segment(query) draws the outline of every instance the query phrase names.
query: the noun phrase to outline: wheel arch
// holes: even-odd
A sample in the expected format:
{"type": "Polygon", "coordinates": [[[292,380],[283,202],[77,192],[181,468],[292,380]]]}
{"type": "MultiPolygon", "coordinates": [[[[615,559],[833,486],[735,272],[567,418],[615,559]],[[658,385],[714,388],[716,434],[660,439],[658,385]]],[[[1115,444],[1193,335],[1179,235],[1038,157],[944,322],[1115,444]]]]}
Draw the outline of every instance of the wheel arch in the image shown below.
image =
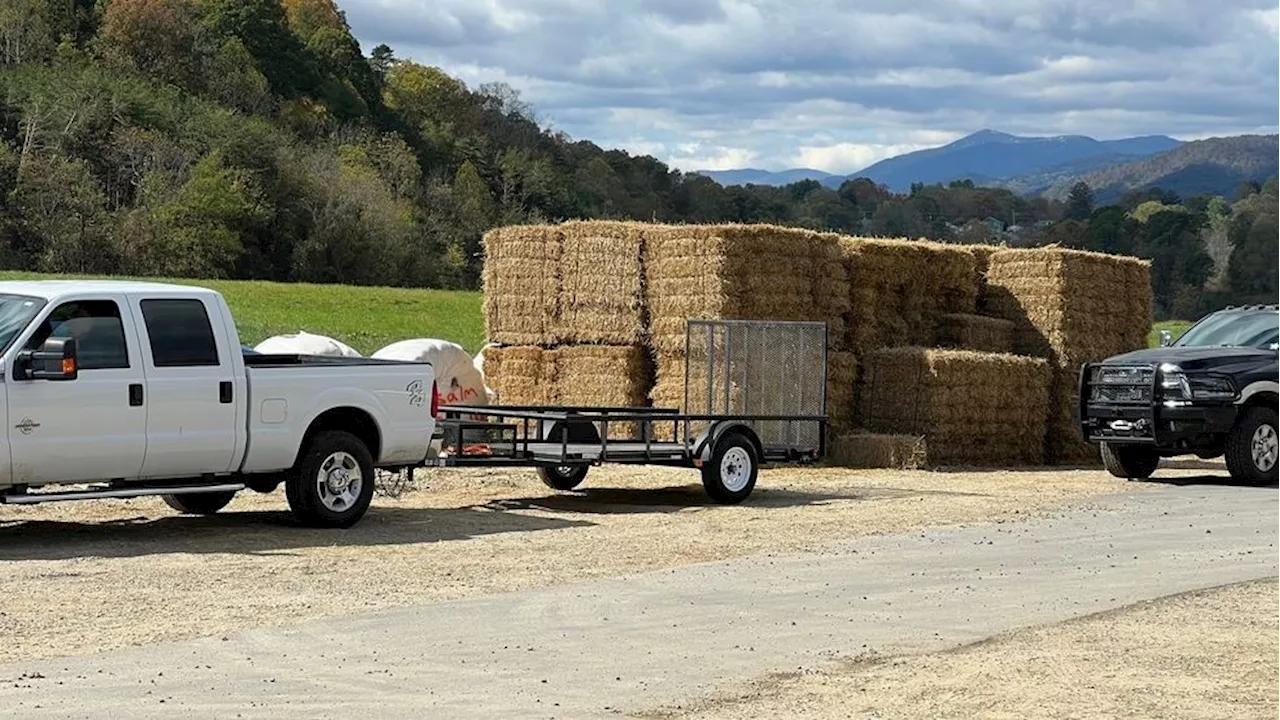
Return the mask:
{"type": "Polygon", "coordinates": [[[366,445],[376,465],[381,453],[381,431],[372,415],[366,410],[350,406],[343,406],[326,410],[311,421],[300,442],[294,462],[295,467],[301,462],[309,444],[319,433],[327,431],[342,431],[350,433],[360,439],[366,445]]]}
{"type": "Polygon", "coordinates": [[[703,432],[695,446],[698,450],[697,457],[704,462],[709,461],[717,445],[721,439],[730,434],[741,434],[752,444],[757,456],[757,464],[763,464],[764,460],[763,447],[758,435],[751,426],[741,421],[729,421],[716,423],[703,432]]]}
{"type": "Polygon", "coordinates": [[[1277,408],[1277,400],[1280,396],[1280,384],[1273,381],[1257,381],[1248,385],[1242,390],[1238,404],[1242,406],[1257,406],[1277,408]]]}

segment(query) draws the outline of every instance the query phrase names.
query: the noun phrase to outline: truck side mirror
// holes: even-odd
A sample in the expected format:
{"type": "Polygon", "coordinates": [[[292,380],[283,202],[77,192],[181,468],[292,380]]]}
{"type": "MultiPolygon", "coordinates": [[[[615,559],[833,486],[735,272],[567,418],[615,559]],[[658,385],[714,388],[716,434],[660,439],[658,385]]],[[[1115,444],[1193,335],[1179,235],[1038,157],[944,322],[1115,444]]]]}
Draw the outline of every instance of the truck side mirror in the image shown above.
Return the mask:
{"type": "Polygon", "coordinates": [[[25,350],[19,353],[15,362],[15,380],[37,380],[68,381],[78,379],[78,368],[76,342],[74,338],[48,338],[38,350],[25,350]]]}
{"type": "Polygon", "coordinates": [[[1159,334],[1161,347],[1168,347],[1172,346],[1174,339],[1170,330],[1161,330],[1159,334]]]}

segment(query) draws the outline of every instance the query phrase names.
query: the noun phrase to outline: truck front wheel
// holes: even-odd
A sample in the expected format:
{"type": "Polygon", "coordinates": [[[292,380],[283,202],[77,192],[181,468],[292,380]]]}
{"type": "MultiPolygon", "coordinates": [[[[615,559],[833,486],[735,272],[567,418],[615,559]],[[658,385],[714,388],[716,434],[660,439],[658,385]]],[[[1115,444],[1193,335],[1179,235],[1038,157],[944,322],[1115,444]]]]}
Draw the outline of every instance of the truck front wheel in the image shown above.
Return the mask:
{"type": "Polygon", "coordinates": [[[1280,438],[1277,433],[1277,410],[1269,407],[1254,406],[1245,408],[1235,426],[1229,435],[1225,457],[1228,470],[1233,479],[1251,485],[1267,485],[1277,483],[1277,462],[1280,451],[1280,438]]]}
{"type": "Polygon", "coordinates": [[[341,431],[326,431],[317,434],[310,441],[296,470],[285,482],[286,495],[291,511],[300,522],[311,527],[348,528],[360,520],[370,505],[374,492],[374,470],[372,456],[365,443],[352,434],[341,431]]]}
{"type": "Polygon", "coordinates": [[[210,515],[216,513],[229,504],[236,494],[235,490],[221,492],[175,494],[162,496],[163,501],[171,508],[181,513],[196,515],[210,515]]]}
{"type": "Polygon", "coordinates": [[[1158,467],[1160,458],[1157,452],[1152,448],[1139,445],[1113,445],[1102,441],[1100,449],[1102,459],[1105,467],[1115,477],[1126,479],[1148,479],[1158,467]]]}

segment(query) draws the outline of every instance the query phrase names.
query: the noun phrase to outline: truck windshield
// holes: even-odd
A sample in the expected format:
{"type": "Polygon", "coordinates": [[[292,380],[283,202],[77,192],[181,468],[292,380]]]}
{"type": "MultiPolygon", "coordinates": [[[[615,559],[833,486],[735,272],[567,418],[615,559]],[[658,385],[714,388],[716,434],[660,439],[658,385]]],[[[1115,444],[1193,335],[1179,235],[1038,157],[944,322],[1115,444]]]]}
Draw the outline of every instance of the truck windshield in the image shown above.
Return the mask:
{"type": "Polygon", "coordinates": [[[1280,340],[1280,315],[1275,311],[1260,311],[1256,312],[1228,312],[1211,315],[1187,331],[1173,346],[1177,347],[1227,346],[1272,349],[1280,340]]]}
{"type": "Polygon", "coordinates": [[[42,308],[45,304],[45,300],[27,296],[0,294],[0,353],[7,351],[14,340],[42,308]]]}

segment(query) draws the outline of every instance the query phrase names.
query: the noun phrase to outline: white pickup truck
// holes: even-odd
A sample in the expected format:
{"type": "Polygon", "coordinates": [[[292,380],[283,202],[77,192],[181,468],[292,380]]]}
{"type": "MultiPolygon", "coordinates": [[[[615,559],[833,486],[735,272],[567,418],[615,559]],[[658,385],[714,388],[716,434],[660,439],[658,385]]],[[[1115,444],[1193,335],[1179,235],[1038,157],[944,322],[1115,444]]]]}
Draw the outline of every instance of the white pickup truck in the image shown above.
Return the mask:
{"type": "Polygon", "coordinates": [[[204,514],[220,511],[243,488],[269,493],[283,483],[291,511],[302,524],[317,527],[350,527],[366,513],[374,492],[375,468],[397,469],[421,465],[428,452],[439,402],[431,364],[368,359],[245,354],[226,300],[214,290],[176,285],[117,281],[0,282],[0,395],[8,428],[0,434],[0,502],[9,504],[158,495],[180,512],[204,514]],[[40,488],[57,485],[82,487],[51,491],[40,488]]]}

